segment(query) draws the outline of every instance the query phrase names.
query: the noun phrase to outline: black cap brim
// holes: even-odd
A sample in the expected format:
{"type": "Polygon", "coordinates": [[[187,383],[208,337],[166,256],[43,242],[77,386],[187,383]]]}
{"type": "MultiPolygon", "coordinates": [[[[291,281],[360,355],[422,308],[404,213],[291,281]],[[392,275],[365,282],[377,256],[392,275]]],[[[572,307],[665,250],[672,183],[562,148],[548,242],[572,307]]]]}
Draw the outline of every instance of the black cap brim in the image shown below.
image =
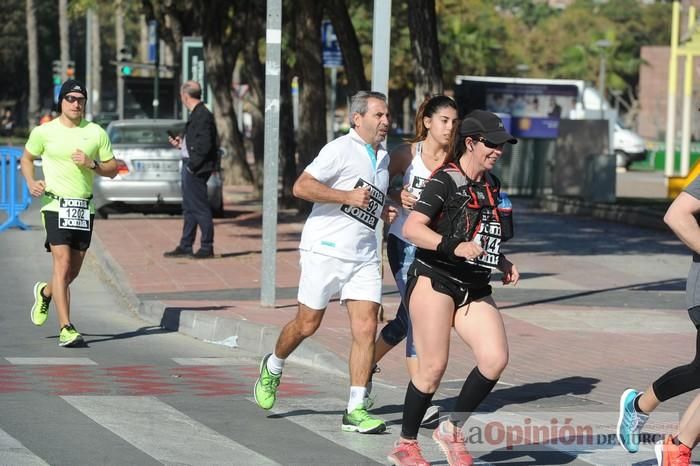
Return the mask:
{"type": "Polygon", "coordinates": [[[508,143],[513,144],[517,144],[518,140],[508,133],[504,131],[499,131],[497,132],[489,133],[483,136],[489,141],[496,144],[503,144],[508,143]]]}

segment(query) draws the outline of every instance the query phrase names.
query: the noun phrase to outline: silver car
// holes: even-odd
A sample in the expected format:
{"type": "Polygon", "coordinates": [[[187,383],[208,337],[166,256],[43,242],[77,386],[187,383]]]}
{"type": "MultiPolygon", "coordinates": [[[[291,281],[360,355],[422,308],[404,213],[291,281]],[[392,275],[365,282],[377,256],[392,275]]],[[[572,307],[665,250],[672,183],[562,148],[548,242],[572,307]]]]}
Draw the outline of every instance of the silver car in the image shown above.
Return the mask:
{"type": "MultiPolygon", "coordinates": [[[[119,169],[116,178],[95,177],[94,200],[98,216],[106,218],[110,212],[135,211],[157,211],[180,210],[182,201],[181,182],[180,172],[182,164],[180,151],[168,143],[168,131],[178,135],[183,132],[185,121],[173,119],[134,119],[132,120],[115,120],[108,125],[107,131],[119,169]]],[[[216,170],[209,179],[207,184],[209,201],[215,218],[223,215],[223,204],[222,183],[220,173],[216,170]]]]}

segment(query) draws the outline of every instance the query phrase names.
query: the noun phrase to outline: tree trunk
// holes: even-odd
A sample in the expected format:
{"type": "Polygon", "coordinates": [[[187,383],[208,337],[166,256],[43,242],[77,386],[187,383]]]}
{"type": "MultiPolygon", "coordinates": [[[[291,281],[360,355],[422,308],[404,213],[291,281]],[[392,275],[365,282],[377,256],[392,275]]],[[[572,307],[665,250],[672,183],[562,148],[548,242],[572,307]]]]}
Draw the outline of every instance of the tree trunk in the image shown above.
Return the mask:
{"type": "Polygon", "coordinates": [[[441,66],[435,11],[435,0],[408,0],[408,21],[412,48],[416,61],[415,73],[414,77],[416,102],[422,102],[426,94],[431,95],[443,93],[442,70],[441,66]]]}
{"type": "MultiPolygon", "coordinates": [[[[237,120],[232,97],[232,80],[235,61],[241,49],[231,45],[232,39],[226,35],[225,28],[230,24],[222,19],[229,16],[229,3],[221,1],[215,2],[196,2],[195,13],[201,30],[204,47],[206,74],[214,93],[215,101],[215,113],[220,142],[222,146],[230,156],[223,162],[225,184],[234,184],[249,183],[254,180],[252,172],[247,162],[245,149],[242,136],[238,129],[237,120]]],[[[239,29],[237,33],[242,44],[243,29],[239,29]]]]}
{"type": "Polygon", "coordinates": [[[334,30],[339,42],[343,56],[344,69],[348,82],[348,95],[353,95],[361,90],[369,90],[369,84],[364,73],[364,65],[357,36],[344,0],[328,0],[325,2],[326,8],[326,13],[333,25],[334,30]]]}
{"type": "Polygon", "coordinates": [[[317,2],[313,0],[299,0],[295,11],[296,17],[295,46],[297,57],[297,71],[300,76],[300,103],[299,116],[300,124],[298,130],[299,168],[305,168],[317,155],[326,142],[326,107],[325,78],[322,63],[321,50],[322,46],[320,35],[322,9],[317,8],[317,2]]]}
{"type": "Polygon", "coordinates": [[[292,207],[297,205],[294,197],[292,193],[292,187],[298,175],[297,171],[296,156],[296,147],[294,135],[293,108],[291,90],[291,71],[283,60],[281,76],[280,93],[280,162],[282,181],[282,191],[280,195],[280,204],[285,207],[292,207]]]}
{"type": "Polygon", "coordinates": [[[34,4],[34,0],[26,0],[26,17],[27,39],[28,68],[29,82],[28,112],[27,117],[28,128],[31,129],[38,123],[39,111],[39,86],[38,57],[38,47],[36,19],[34,4]]]}
{"type": "Polygon", "coordinates": [[[248,100],[249,104],[249,113],[252,119],[251,137],[254,160],[255,188],[258,194],[262,194],[264,178],[264,144],[265,136],[264,132],[265,126],[264,116],[265,106],[265,79],[264,66],[260,59],[257,44],[264,40],[266,11],[261,3],[257,7],[253,6],[249,12],[247,23],[247,40],[256,46],[243,47],[243,60],[242,75],[249,86],[248,100]]]}

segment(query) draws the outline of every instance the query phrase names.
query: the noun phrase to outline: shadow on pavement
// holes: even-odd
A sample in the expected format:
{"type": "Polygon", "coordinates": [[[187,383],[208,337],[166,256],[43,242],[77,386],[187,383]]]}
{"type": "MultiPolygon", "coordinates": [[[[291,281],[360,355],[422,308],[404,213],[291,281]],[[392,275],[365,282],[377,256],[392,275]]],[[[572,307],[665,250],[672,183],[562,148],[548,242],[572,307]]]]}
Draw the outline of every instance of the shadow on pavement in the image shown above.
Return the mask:
{"type": "Polygon", "coordinates": [[[163,313],[160,324],[160,328],[170,331],[177,331],[180,326],[181,313],[184,311],[215,311],[229,308],[229,306],[213,306],[191,307],[184,308],[180,307],[166,307],[163,313]]]}
{"type": "Polygon", "coordinates": [[[616,291],[684,291],[686,280],[678,278],[626,285],[601,289],[580,291],[581,292],[566,293],[553,297],[539,299],[523,302],[519,302],[507,305],[499,306],[500,310],[510,309],[528,306],[562,301],[616,291]]]}
{"type": "Polygon", "coordinates": [[[132,331],[115,334],[102,334],[82,333],[86,347],[92,343],[97,343],[106,341],[119,340],[137,337],[158,334],[171,333],[174,331],[163,328],[154,326],[142,327],[132,331]],[[86,337],[104,337],[94,339],[86,337]]]}

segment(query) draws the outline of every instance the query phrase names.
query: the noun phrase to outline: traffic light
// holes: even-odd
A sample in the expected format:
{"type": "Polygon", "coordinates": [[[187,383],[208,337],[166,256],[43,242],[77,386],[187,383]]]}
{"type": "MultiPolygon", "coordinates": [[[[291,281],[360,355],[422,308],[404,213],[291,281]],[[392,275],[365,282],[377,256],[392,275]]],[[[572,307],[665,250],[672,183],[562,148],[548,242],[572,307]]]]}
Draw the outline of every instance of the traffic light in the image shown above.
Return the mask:
{"type": "Polygon", "coordinates": [[[126,48],[119,49],[118,58],[118,64],[117,64],[120,76],[131,76],[133,72],[133,69],[131,65],[132,55],[130,51],[126,48]]]}
{"type": "Polygon", "coordinates": [[[59,60],[53,60],[52,64],[52,68],[53,82],[56,85],[60,85],[62,80],[61,73],[62,66],[61,65],[61,61],[59,60]]]}

